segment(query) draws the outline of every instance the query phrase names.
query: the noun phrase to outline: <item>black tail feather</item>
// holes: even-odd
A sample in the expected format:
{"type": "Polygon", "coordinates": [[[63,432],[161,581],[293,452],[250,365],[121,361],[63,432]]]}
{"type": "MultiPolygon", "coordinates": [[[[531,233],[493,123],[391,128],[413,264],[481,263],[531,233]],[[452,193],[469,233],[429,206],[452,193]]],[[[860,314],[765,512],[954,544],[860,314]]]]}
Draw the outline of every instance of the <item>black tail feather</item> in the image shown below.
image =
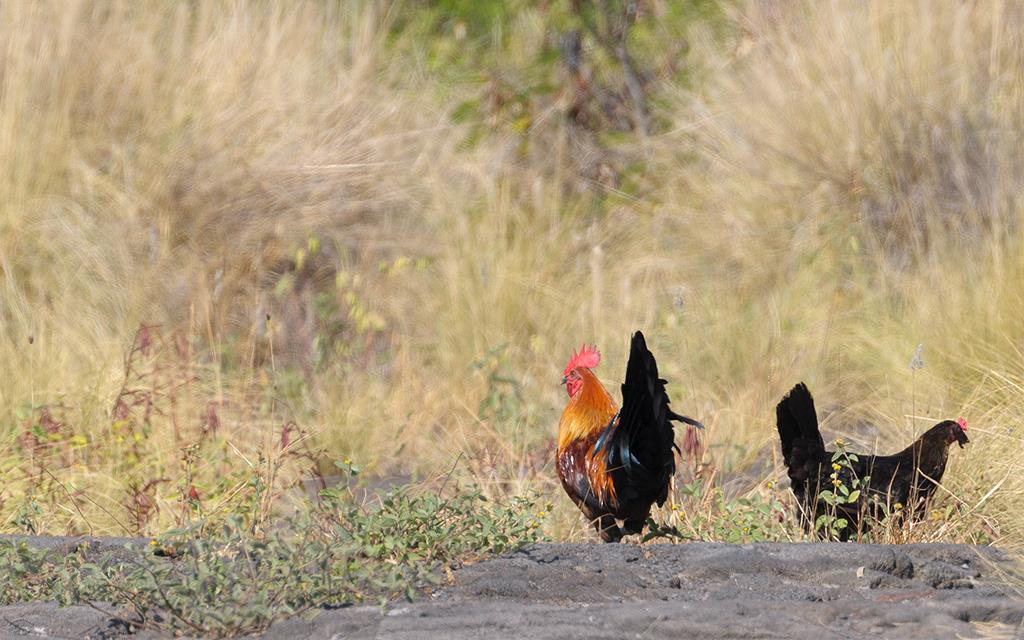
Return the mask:
{"type": "Polygon", "coordinates": [[[805,384],[801,382],[792,388],[789,393],[777,404],[777,427],[781,441],[783,456],[789,465],[793,454],[795,445],[800,441],[807,441],[809,448],[814,448],[815,443],[820,450],[824,451],[824,444],[819,429],[813,398],[805,384]]]}
{"type": "Polygon", "coordinates": [[[705,429],[705,426],[700,422],[695,419],[670,411],[669,412],[669,420],[679,421],[692,426],[699,429],[705,429]]]}
{"type": "Polygon", "coordinates": [[[669,407],[669,398],[665,388],[666,381],[659,376],[655,358],[648,348],[642,332],[638,331],[633,335],[625,379],[621,387],[623,401],[617,427],[611,435],[608,451],[610,468],[623,475],[623,482],[617,482],[625,495],[619,495],[620,499],[663,503],[667,495],[668,483],[675,471],[673,420],[703,428],[699,421],[674,413],[669,407]]]}
{"type": "Polygon", "coordinates": [[[797,498],[802,501],[808,492],[808,483],[816,483],[821,465],[826,455],[814,405],[813,399],[805,384],[800,382],[777,404],[777,425],[783,455],[792,489],[797,498]]]}

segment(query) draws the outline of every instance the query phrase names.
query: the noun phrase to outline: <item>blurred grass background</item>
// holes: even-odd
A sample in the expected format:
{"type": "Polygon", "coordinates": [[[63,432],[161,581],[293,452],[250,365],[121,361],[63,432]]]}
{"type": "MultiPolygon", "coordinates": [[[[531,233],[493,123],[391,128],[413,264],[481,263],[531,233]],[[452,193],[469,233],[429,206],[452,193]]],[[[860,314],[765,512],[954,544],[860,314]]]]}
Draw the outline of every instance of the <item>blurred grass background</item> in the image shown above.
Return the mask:
{"type": "Polygon", "coordinates": [[[261,2],[256,0],[41,0],[0,4],[0,530],[150,535],[190,519],[241,511],[262,520],[295,502],[299,485],[355,462],[370,476],[434,479],[453,473],[496,495],[538,490],[554,504],[543,525],[554,538],[588,537],[587,527],[554,480],[553,440],[564,397],[558,377],[574,346],[595,341],[605,354],[599,373],[611,389],[622,376],[630,332],[645,330],[678,410],[707,423],[702,459],[686,461],[682,474],[741,498],[776,496],[784,502],[773,405],[796,381],[805,380],[817,397],[826,438],[843,436],[865,450],[895,451],[939,419],[966,416],[972,445],[953,452],[937,519],[919,538],[1022,546],[1023,447],[1016,417],[1024,407],[1024,231],[1021,227],[1024,105],[1024,8],[1009,2],[669,0],[446,0],[261,2]],[[924,369],[907,366],[921,344],[924,369]]]}

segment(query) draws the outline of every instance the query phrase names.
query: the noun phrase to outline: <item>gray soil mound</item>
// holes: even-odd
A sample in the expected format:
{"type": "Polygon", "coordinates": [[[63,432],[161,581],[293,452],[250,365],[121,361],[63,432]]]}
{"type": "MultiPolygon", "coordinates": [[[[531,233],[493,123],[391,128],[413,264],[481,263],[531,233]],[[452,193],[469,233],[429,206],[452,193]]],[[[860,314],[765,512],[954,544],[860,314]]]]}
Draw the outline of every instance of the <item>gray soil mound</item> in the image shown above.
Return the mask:
{"type": "MultiPolygon", "coordinates": [[[[412,603],[396,603],[387,608],[356,606],[323,611],[312,621],[297,619],[275,625],[264,638],[501,638],[530,639],[773,638],[812,639],[875,637],[909,639],[1024,637],[1024,601],[1011,585],[1018,584],[1016,564],[997,550],[957,545],[766,544],[738,545],[694,543],[674,545],[547,544],[466,567],[454,573],[454,581],[412,603]]],[[[0,609],[0,637],[97,637],[117,635],[123,630],[97,612],[82,606],[61,610],[50,604],[28,604],[0,609]]]]}

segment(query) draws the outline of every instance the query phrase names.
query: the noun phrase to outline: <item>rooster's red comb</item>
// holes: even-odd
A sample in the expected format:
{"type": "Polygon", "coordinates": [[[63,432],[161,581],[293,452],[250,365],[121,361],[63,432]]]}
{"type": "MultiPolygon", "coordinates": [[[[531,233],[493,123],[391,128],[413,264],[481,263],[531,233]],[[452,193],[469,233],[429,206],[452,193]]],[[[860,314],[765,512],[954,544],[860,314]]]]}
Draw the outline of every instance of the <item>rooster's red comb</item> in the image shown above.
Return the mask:
{"type": "Polygon", "coordinates": [[[960,427],[962,430],[966,431],[967,429],[967,425],[966,420],[962,417],[961,417],[957,419],[957,423],[960,427]]]}
{"type": "Polygon", "coordinates": [[[564,375],[568,376],[573,369],[580,368],[594,368],[599,364],[601,356],[595,345],[588,345],[584,343],[579,350],[574,352],[567,365],[564,371],[564,375]]]}

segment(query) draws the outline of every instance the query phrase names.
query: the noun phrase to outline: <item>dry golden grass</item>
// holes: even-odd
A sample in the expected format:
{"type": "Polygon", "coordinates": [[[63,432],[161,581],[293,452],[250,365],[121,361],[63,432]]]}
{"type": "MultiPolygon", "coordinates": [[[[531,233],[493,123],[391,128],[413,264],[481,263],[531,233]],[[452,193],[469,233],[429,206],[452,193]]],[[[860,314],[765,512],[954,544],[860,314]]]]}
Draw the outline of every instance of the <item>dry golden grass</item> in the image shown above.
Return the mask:
{"type": "MultiPolygon", "coordinates": [[[[635,192],[602,195],[577,188],[580,145],[555,108],[523,136],[498,129],[471,145],[451,115],[473,86],[439,86],[417,59],[385,38],[396,8],[382,3],[64,2],[4,3],[0,35],[0,380],[0,474],[0,528],[152,533],[203,511],[287,507],[284,487],[335,459],[351,458],[377,472],[440,476],[452,468],[498,493],[540,489],[557,505],[546,526],[557,537],[590,537],[554,481],[550,445],[564,398],[556,381],[573,346],[596,341],[606,357],[598,373],[611,385],[623,374],[629,332],[645,329],[678,409],[705,420],[707,452],[703,468],[729,496],[769,496],[768,480],[780,480],[773,403],[803,378],[817,397],[827,438],[843,435],[866,449],[895,450],[940,418],[967,416],[973,445],[952,453],[942,517],[913,531],[913,540],[990,541],[1015,549],[1024,541],[1024,520],[1018,510],[1024,453],[1015,418],[1024,408],[1022,257],[1019,138],[1024,122],[1024,14],[1013,3],[750,2],[729,16],[726,40],[694,28],[686,64],[695,71],[692,86],[657,86],[664,132],[617,144],[639,167],[635,192]],[[124,376],[124,356],[140,323],[158,324],[163,345],[137,357],[159,413],[119,419],[113,410],[124,376]],[[41,424],[44,405],[61,424],[41,450],[26,446],[25,431],[41,424]],[[281,433],[291,420],[309,437],[281,454],[281,433]],[[914,374],[907,365],[919,343],[927,366],[914,374]],[[252,483],[280,469],[269,495],[252,483]],[[190,485],[199,489],[201,507],[185,499],[190,485]]],[[[524,12],[513,27],[523,48],[537,46],[543,25],[536,12],[524,12]]],[[[682,498],[680,504],[715,518],[709,502],[682,498]]]]}

